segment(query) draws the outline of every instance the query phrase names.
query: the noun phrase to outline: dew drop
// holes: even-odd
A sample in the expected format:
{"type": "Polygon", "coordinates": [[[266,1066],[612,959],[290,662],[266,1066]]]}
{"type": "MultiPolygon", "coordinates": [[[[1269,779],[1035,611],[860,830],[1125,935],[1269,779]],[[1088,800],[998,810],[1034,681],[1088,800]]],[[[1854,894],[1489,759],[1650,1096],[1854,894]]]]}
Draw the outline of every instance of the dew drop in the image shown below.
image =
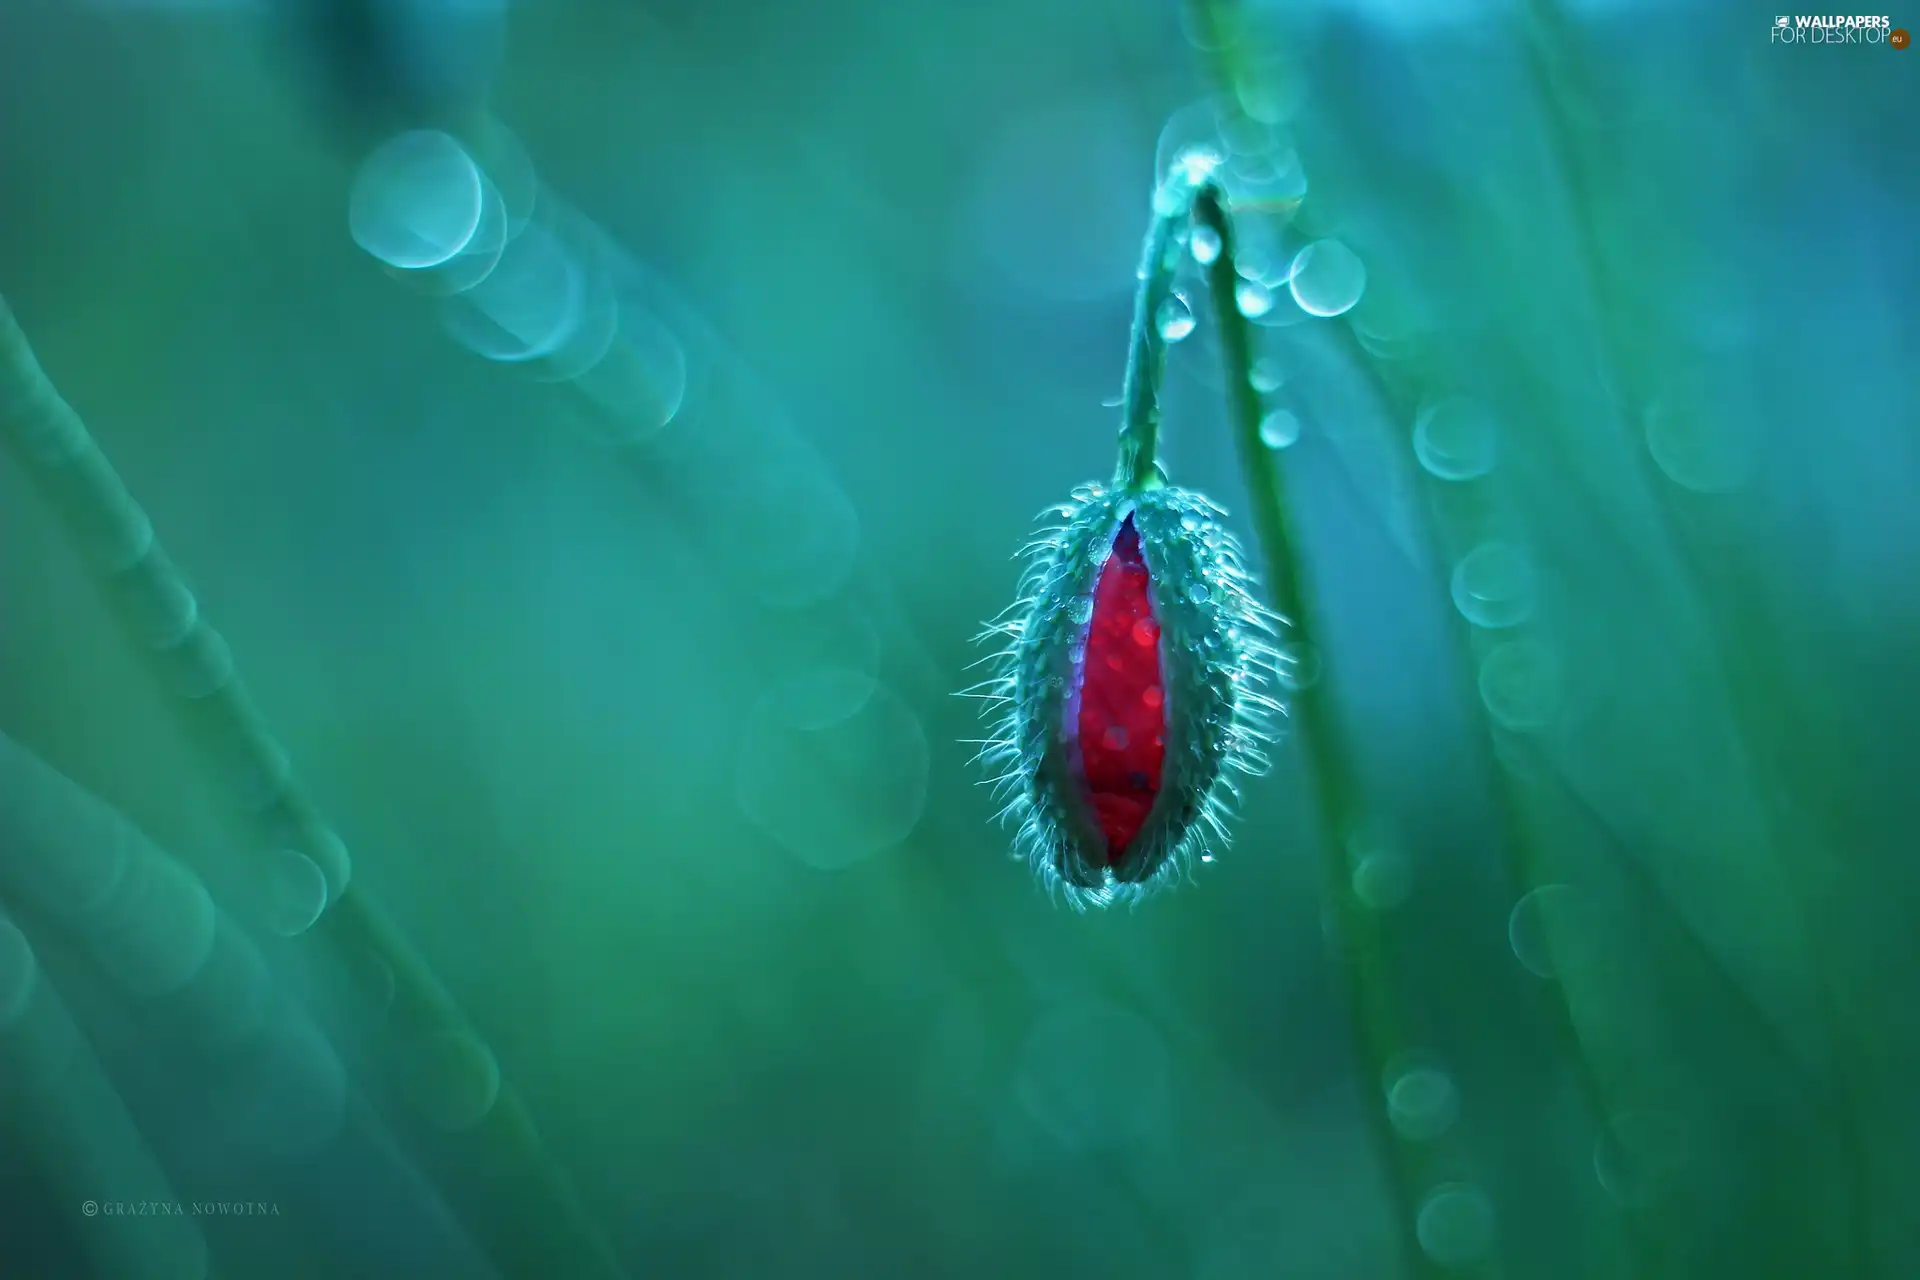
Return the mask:
{"type": "Polygon", "coordinates": [[[158,650],[172,649],[182,643],[193,629],[199,617],[197,601],[183,580],[175,574],[143,580],[137,577],[129,581],[129,587],[139,587],[126,597],[129,608],[128,624],[148,647],[158,650]]]}
{"type": "Polygon", "coordinates": [[[1164,696],[1160,686],[1149,686],[1141,693],[1141,703],[1151,709],[1159,709],[1163,704],[1164,696]]]}
{"type": "Polygon", "coordinates": [[[1518,962],[1532,974],[1548,980],[1591,970],[1600,958],[1603,942],[1596,906],[1589,892],[1564,883],[1550,883],[1535,887],[1518,900],[1508,918],[1508,942],[1518,962]]]}
{"type": "Polygon", "coordinates": [[[1492,415],[1479,403],[1465,397],[1450,397],[1426,406],[1415,421],[1413,443],[1417,460],[1424,469],[1437,478],[1450,481],[1467,481],[1483,476],[1493,469],[1497,455],[1497,430],[1492,415]]]}
{"type": "Polygon", "coordinates": [[[1676,485],[1695,492],[1713,494],[1734,492],[1746,486],[1754,470],[1750,418],[1730,411],[1725,391],[1699,379],[1690,379],[1660,395],[1648,408],[1643,419],[1647,448],[1657,466],[1676,485]]]}
{"type": "Polygon", "coordinates": [[[483,205],[483,180],[478,166],[454,138],[440,131],[411,131],[392,138],[367,156],[356,173],[349,198],[349,232],[358,246],[383,263],[399,270],[423,270],[445,264],[466,249],[480,223],[483,205]]]}
{"type": "Polygon", "coordinates": [[[1196,582],[1188,590],[1187,595],[1190,601],[1196,604],[1204,604],[1209,601],[1211,594],[1210,589],[1203,582],[1196,582]]]}
{"type": "Polygon", "coordinates": [[[496,1058],[489,1047],[476,1036],[464,1030],[452,1029],[425,1032],[405,1048],[400,1066],[404,1094],[427,1121],[444,1132],[460,1132],[477,1126],[491,1111],[500,1093],[501,1075],[496,1058]]]}
{"type": "Polygon", "coordinates": [[[1093,603],[1091,597],[1081,597],[1074,600],[1070,609],[1071,616],[1075,623],[1083,625],[1090,621],[1093,611],[1093,603]]]}
{"type": "Polygon", "coordinates": [[[229,685],[235,669],[232,653],[224,637],[210,627],[200,626],[193,629],[168,655],[168,677],[171,687],[183,698],[194,701],[207,697],[229,685]]]}
{"type": "Polygon", "coordinates": [[[1221,238],[1216,230],[1207,226],[1197,226],[1192,230],[1189,248],[1193,259],[1202,266],[1209,265],[1218,259],[1222,247],[1221,238]]]}
{"type": "Polygon", "coordinates": [[[1159,627],[1151,618],[1141,618],[1134,623],[1131,633],[1134,643],[1142,647],[1148,647],[1157,643],[1159,636],[1159,627]]]}
{"type": "Polygon", "coordinates": [[[281,937],[294,937],[306,932],[317,921],[327,905],[328,891],[326,880],[318,865],[304,854],[293,850],[279,850],[266,855],[260,873],[260,907],[264,924],[281,937]]]}
{"type": "Polygon", "coordinates": [[[1527,620],[1534,611],[1535,581],[1531,562],[1521,550],[1503,541],[1489,541],[1473,549],[1458,562],[1451,577],[1450,593],[1458,611],[1470,624],[1489,629],[1509,628],[1527,620]]]}
{"type": "Polygon", "coordinates": [[[1155,149],[1154,163],[1158,174],[1186,180],[1191,172],[1203,179],[1225,160],[1227,149],[1224,139],[1220,136],[1219,113],[1212,99],[1201,99],[1172,112],[1162,127],[1155,149]]]}
{"type": "Polygon", "coordinates": [[[1284,383],[1284,377],[1279,361],[1270,356],[1259,358],[1254,364],[1249,376],[1249,384],[1257,393],[1268,394],[1278,389],[1284,383]]]}
{"type": "Polygon", "coordinates": [[[1258,316],[1249,316],[1251,322],[1265,329],[1287,328],[1311,319],[1312,314],[1304,310],[1296,303],[1290,290],[1281,286],[1285,281],[1270,287],[1271,306],[1258,316]]]}
{"type": "Polygon", "coordinates": [[[1272,449],[1285,449],[1297,441],[1301,433],[1301,423],[1295,414],[1285,409],[1274,409],[1263,415],[1259,425],[1259,437],[1264,445],[1272,449]]]}
{"type": "Polygon", "coordinates": [[[1521,639],[1502,642],[1489,651],[1480,664],[1478,690],[1490,716],[1500,725],[1516,731],[1538,730],[1551,722],[1560,700],[1560,669],[1553,652],[1536,640],[1521,639]]]}
{"type": "Polygon", "coordinates": [[[1389,1120],[1396,1132],[1408,1141],[1421,1142],[1432,1141],[1442,1136],[1452,1127],[1460,1114],[1461,1098],[1451,1075],[1438,1064],[1422,1055],[1409,1055],[1388,1067],[1385,1089],[1389,1120]]]}
{"type": "Polygon", "coordinates": [[[1257,319],[1273,309],[1274,301],[1271,291],[1257,280],[1241,279],[1237,285],[1235,295],[1236,305],[1241,314],[1251,319],[1257,319]]]}
{"type": "Polygon", "coordinates": [[[1422,1251],[1438,1265],[1448,1268],[1467,1268],[1484,1258],[1492,1248],[1495,1236],[1495,1219],[1492,1203],[1480,1189],[1465,1183],[1448,1183],[1434,1189],[1421,1204],[1416,1217],[1416,1236],[1422,1251]]]}
{"type": "Polygon", "coordinates": [[[573,385],[604,413],[593,415],[591,431],[608,443],[633,443],[655,432],[674,419],[683,407],[688,385],[687,355],[681,343],[648,309],[629,297],[620,297],[615,308],[615,335],[600,361],[573,378],[573,385]]]}
{"type": "Polygon", "coordinates": [[[1290,281],[1292,296],[1301,310],[1315,316],[1338,316],[1355,306],[1365,292],[1366,272],[1364,264],[1352,250],[1337,240],[1325,239],[1306,245],[1295,258],[1290,281]]]}
{"type": "Polygon", "coordinates": [[[448,300],[441,321],[451,337],[485,359],[503,363],[532,363],[558,354],[574,340],[587,313],[592,281],[589,267],[580,253],[560,236],[540,226],[529,226],[505,251],[484,281],[448,300]]]}
{"type": "Polygon", "coordinates": [[[1156,313],[1156,325],[1159,333],[1164,340],[1170,343],[1178,342],[1191,335],[1196,327],[1196,320],[1186,300],[1175,293],[1161,302],[1156,313]]]}
{"type": "Polygon", "coordinates": [[[1116,751],[1124,750],[1129,745],[1130,739],[1128,732],[1123,726],[1111,725],[1104,730],[1101,740],[1104,747],[1109,750],[1116,751]]]}

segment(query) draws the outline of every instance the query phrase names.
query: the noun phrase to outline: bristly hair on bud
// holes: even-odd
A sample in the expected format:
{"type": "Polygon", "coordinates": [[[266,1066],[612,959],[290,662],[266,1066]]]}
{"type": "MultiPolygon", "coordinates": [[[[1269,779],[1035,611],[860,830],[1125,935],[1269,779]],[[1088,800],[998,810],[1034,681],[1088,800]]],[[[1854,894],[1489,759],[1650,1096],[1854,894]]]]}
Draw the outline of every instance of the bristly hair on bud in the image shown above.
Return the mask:
{"type": "MultiPolygon", "coordinates": [[[[1014,850],[1077,908],[1131,902],[1211,859],[1228,839],[1228,817],[1239,796],[1233,775],[1264,771],[1274,718],[1280,716],[1278,628],[1289,623],[1257,601],[1239,548],[1222,525],[1223,512],[1197,493],[1168,486],[1156,457],[1160,423],[1159,395],[1172,331],[1160,324],[1184,251],[1181,230],[1204,216],[1220,242],[1211,285],[1218,292],[1233,273],[1231,238],[1214,153],[1197,151],[1179,157],[1156,190],[1138,280],[1123,393],[1118,463],[1112,485],[1087,484],[1048,514],[1058,518],[1029,547],[1017,600],[981,637],[999,639],[991,678],[965,693],[985,700],[995,728],[977,754],[1015,831],[1014,850]]],[[[1222,342],[1228,366],[1249,364],[1245,343],[1222,342]]],[[[1229,367],[1229,379],[1249,389],[1250,368],[1229,367]]]]}
{"type": "Polygon", "coordinates": [[[1239,796],[1232,775],[1263,772],[1275,717],[1284,715],[1277,677],[1279,617],[1255,600],[1238,545],[1220,522],[1225,513],[1197,493],[1166,486],[1141,488],[1088,484],[1046,514],[1055,518],[1028,547],[1017,600],[981,637],[1000,641],[991,678],[966,693],[984,699],[994,728],[977,755],[1015,832],[1015,852],[1077,909],[1132,900],[1185,874],[1226,846],[1230,813],[1239,796]]]}

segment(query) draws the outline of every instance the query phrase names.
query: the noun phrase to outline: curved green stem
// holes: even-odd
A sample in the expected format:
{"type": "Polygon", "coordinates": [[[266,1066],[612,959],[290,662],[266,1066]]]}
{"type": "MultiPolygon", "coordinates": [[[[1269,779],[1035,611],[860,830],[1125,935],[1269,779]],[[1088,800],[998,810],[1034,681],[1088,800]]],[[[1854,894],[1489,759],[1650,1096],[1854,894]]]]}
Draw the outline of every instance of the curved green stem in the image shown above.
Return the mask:
{"type": "Polygon", "coordinates": [[[1157,487],[1162,481],[1155,463],[1160,420],[1159,396],[1166,369],[1167,341],[1161,312],[1173,295],[1173,284],[1182,251],[1179,233],[1191,218],[1195,197],[1207,179],[1205,167],[1182,165],[1167,177],[1154,196],[1155,216],[1147,237],[1140,266],[1123,393],[1123,419],[1119,439],[1119,458],[1114,482],[1118,488],[1138,491],[1157,487]]]}
{"type": "MultiPolygon", "coordinates": [[[[1356,754],[1340,724],[1324,678],[1296,692],[1289,720],[1299,737],[1301,766],[1326,829],[1323,870],[1337,933],[1335,958],[1348,1002],[1354,1057],[1377,1081],[1392,1055],[1407,1044],[1407,1020],[1396,999],[1380,919],[1356,898],[1347,861],[1349,847],[1366,833],[1365,803],[1356,754]]],[[[1287,645],[1312,653],[1315,616],[1274,451],[1260,439],[1261,402],[1252,382],[1251,333],[1239,306],[1234,234],[1223,189],[1209,180],[1197,187],[1191,211],[1193,225],[1216,236],[1219,251],[1208,266],[1208,286],[1223,362],[1228,417],[1245,483],[1270,604],[1283,618],[1287,645]]],[[[1384,1106],[1370,1098],[1364,1107],[1372,1143],[1387,1180],[1403,1274],[1437,1276],[1415,1235],[1417,1188],[1434,1180],[1424,1162],[1392,1131],[1384,1106]]]]}

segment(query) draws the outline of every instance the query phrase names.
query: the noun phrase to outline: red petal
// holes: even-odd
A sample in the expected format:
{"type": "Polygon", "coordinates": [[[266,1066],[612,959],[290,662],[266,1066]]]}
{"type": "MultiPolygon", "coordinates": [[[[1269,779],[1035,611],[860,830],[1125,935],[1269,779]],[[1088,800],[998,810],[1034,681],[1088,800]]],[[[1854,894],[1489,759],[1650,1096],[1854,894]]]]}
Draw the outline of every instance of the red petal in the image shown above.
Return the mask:
{"type": "Polygon", "coordinates": [[[1142,827],[1161,786],[1165,750],[1166,710],[1159,651],[1159,628],[1151,607],[1149,576],[1131,514],[1122,525],[1095,588],[1080,696],[1078,729],[1086,792],[1107,841],[1107,864],[1117,864],[1142,827]]]}

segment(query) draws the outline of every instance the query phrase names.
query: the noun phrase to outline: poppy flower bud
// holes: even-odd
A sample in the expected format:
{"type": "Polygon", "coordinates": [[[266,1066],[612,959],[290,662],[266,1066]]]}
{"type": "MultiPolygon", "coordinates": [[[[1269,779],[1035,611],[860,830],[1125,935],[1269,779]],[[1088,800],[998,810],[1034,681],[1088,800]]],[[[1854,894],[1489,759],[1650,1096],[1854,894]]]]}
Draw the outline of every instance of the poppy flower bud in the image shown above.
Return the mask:
{"type": "Polygon", "coordinates": [[[971,692],[987,701],[996,725],[979,753],[1016,832],[1015,846],[1045,883],[1080,908],[1130,900],[1182,874],[1195,858],[1206,861],[1227,841],[1227,815],[1238,794],[1230,775],[1264,770],[1272,716],[1285,710],[1272,695],[1277,617],[1254,600],[1238,546],[1220,523],[1224,513],[1196,493],[1172,487],[1127,488],[1090,484],[1048,513],[1060,519],[1029,546],[1018,601],[984,633],[1006,642],[990,659],[996,674],[971,692]]]}

